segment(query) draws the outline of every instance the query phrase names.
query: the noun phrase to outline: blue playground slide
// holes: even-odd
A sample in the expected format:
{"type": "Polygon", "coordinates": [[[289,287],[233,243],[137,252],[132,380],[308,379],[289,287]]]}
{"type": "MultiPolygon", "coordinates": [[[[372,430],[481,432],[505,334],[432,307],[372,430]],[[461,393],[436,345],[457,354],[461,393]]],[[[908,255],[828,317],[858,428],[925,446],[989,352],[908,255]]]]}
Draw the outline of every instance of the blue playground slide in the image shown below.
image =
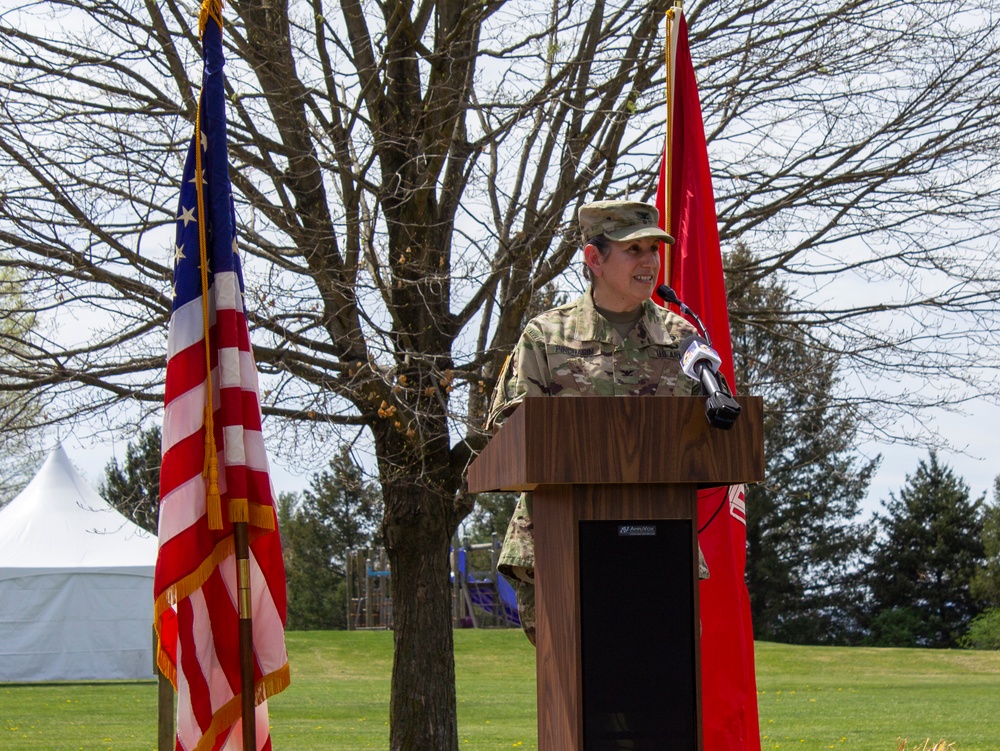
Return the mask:
{"type": "Polygon", "coordinates": [[[500,600],[499,604],[495,602],[496,598],[492,578],[470,579],[467,574],[467,559],[465,550],[460,548],[458,559],[459,569],[467,583],[470,596],[473,604],[490,614],[494,614],[499,605],[501,616],[509,623],[515,626],[520,626],[514,589],[503,576],[495,572],[493,574],[497,581],[497,588],[500,600]]]}

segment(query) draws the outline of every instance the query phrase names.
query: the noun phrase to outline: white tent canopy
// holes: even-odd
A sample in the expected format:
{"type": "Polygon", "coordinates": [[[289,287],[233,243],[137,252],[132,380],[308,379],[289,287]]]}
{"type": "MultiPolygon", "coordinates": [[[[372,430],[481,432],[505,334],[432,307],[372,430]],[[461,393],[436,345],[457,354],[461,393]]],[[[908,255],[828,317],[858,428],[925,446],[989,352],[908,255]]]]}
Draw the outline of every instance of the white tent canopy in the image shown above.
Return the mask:
{"type": "Polygon", "coordinates": [[[0,511],[0,681],[30,681],[152,678],[153,575],[157,553],[157,539],[114,509],[77,473],[61,446],[56,446],[25,490],[0,511]]]}

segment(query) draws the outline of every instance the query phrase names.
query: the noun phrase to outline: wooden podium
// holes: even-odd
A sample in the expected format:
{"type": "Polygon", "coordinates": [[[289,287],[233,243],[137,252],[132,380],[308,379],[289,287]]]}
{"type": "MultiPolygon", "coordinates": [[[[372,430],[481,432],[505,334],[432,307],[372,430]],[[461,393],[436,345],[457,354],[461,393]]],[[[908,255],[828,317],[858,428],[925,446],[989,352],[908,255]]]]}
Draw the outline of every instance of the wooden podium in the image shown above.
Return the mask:
{"type": "Polygon", "coordinates": [[[764,480],[762,399],[740,396],[742,414],[729,432],[708,426],[702,397],[537,397],[524,400],[468,470],[469,492],[505,490],[531,491],[535,541],[538,751],[684,751],[701,749],[700,668],[698,599],[697,488],[764,480]]]}

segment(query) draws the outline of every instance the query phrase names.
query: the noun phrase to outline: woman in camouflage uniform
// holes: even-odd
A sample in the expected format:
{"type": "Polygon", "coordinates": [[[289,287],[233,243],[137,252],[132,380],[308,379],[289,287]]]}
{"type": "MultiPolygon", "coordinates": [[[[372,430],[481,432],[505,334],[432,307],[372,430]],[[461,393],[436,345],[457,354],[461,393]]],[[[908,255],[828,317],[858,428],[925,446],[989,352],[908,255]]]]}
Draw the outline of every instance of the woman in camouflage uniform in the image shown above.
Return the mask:
{"type": "MultiPolygon", "coordinates": [[[[660,268],[659,242],[673,243],[673,239],[658,227],[658,211],[651,205],[636,202],[602,201],[582,206],[578,216],[584,244],[585,275],[591,283],[590,289],[576,301],[541,314],[528,323],[499,378],[487,426],[497,426],[527,396],[670,396],[695,394],[699,386],[680,371],[680,342],[696,330],[684,319],[651,301],[660,268]]],[[[497,568],[516,589],[521,622],[529,641],[535,643],[534,570],[534,547],[530,492],[522,495],[510,522],[497,568]]],[[[704,579],[708,574],[702,557],[699,575],[704,579]]]]}

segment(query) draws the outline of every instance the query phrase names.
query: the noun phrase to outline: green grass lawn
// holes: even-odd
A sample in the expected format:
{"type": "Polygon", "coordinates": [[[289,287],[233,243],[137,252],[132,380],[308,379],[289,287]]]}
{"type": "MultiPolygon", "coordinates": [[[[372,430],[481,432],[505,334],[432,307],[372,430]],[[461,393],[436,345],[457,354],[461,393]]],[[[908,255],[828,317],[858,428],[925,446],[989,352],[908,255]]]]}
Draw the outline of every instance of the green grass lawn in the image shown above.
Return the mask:
{"type": "MultiPolygon", "coordinates": [[[[1000,652],[800,647],[762,643],[756,646],[762,749],[897,751],[897,738],[909,738],[911,750],[927,739],[953,741],[955,751],[1000,751],[1000,652]]],[[[388,747],[388,706],[392,635],[387,632],[294,632],[286,635],[292,668],[292,686],[269,702],[273,742],[278,751],[356,751],[388,747]]],[[[0,684],[0,751],[153,751],[156,731],[156,687],[152,681],[79,684],[0,684]]],[[[518,630],[455,632],[460,747],[464,749],[536,749],[533,650],[518,630]]]]}
{"type": "Polygon", "coordinates": [[[799,647],[758,642],[756,646],[759,711],[763,749],[849,749],[853,751],[895,750],[895,738],[910,738],[909,748],[928,739],[953,741],[956,751],[997,751],[1000,747],[1000,652],[937,650],[799,647]]]}

